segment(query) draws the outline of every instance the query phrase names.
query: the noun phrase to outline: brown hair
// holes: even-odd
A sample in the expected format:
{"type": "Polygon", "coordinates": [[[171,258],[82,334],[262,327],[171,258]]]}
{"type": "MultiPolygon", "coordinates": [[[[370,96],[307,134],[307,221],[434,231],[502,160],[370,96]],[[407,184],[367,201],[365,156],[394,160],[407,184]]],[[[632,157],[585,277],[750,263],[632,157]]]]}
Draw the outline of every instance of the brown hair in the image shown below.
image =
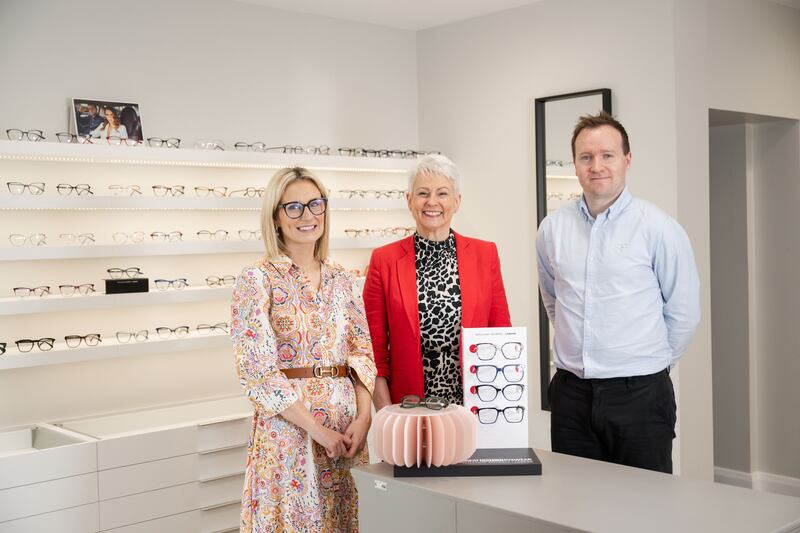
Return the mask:
{"type": "MultiPolygon", "coordinates": [[[[308,169],[300,167],[279,169],[272,178],[264,191],[261,215],[261,230],[267,259],[273,259],[282,254],[288,254],[282,236],[278,230],[276,221],[279,203],[287,187],[297,181],[307,181],[315,185],[323,197],[328,197],[327,190],[320,180],[308,169]]],[[[324,216],[324,232],[315,244],[314,257],[320,261],[327,260],[329,251],[329,214],[330,210],[326,209],[324,216]]]]}
{"type": "Polygon", "coordinates": [[[623,152],[626,156],[630,151],[630,147],[628,135],[622,124],[606,111],[602,111],[595,115],[584,115],[580,117],[574,129],[571,144],[573,159],[575,158],[575,145],[578,135],[585,129],[594,129],[603,126],[610,126],[617,130],[622,135],[622,144],[623,152]]]}

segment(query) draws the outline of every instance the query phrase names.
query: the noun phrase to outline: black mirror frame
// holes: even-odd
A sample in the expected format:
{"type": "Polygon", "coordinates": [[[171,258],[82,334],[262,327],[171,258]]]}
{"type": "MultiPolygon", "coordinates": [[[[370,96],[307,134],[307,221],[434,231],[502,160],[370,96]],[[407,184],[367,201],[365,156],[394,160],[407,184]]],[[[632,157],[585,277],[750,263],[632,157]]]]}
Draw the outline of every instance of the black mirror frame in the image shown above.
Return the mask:
{"type": "MultiPolygon", "coordinates": [[[[537,218],[537,229],[547,214],[546,165],[545,120],[545,104],[549,102],[595,95],[602,95],[602,110],[612,114],[611,89],[602,88],[539,98],[535,98],[535,122],[536,156],[535,160],[536,170],[537,218]]],[[[550,411],[550,407],[547,393],[550,379],[549,356],[550,341],[549,336],[549,320],[537,283],[537,291],[539,306],[539,341],[541,409],[550,411]]]]}

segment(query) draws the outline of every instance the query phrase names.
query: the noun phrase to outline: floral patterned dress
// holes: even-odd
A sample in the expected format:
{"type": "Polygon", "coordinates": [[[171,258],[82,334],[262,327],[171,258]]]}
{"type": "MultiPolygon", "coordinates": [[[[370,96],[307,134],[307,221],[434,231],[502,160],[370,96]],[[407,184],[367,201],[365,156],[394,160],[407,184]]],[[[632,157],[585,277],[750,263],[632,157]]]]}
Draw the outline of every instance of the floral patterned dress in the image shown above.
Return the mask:
{"type": "Polygon", "coordinates": [[[299,399],[324,426],[342,433],[355,418],[357,411],[354,386],[350,378],[326,378],[287,379],[280,369],[297,367],[349,365],[372,394],[376,372],[363,304],[350,276],[343,268],[327,261],[322,264],[320,289],[315,292],[308,278],[288,257],[280,257],[245,269],[237,279],[232,300],[232,335],[239,378],[255,410],[242,501],[241,532],[354,532],[358,530],[356,487],[349,471],[350,466],[368,463],[367,447],[353,459],[327,457],[324,448],[312,440],[306,431],[284,419],[279,413],[299,399]]]}

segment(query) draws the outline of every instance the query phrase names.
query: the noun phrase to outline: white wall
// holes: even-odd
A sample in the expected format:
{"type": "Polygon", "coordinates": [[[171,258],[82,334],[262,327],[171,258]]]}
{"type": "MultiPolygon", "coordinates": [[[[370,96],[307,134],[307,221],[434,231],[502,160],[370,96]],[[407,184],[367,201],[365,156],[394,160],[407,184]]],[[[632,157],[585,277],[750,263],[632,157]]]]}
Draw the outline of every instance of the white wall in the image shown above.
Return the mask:
{"type": "MultiPolygon", "coordinates": [[[[464,182],[462,207],[454,226],[463,233],[498,242],[513,324],[528,327],[529,345],[537,346],[538,316],[535,264],[532,252],[536,228],[533,102],[535,98],[610,86],[614,111],[627,128],[631,138],[633,162],[628,181],[633,193],[656,202],[670,213],[676,212],[674,56],[671,27],[672,15],[670,3],[655,1],[620,0],[606,1],[600,10],[594,2],[575,0],[548,1],[419,33],[420,139],[424,145],[439,146],[461,167],[464,182]],[[622,27],[625,31],[604,31],[622,27]]],[[[532,445],[549,449],[549,414],[539,410],[538,391],[531,396],[532,445]]],[[[538,390],[538,352],[529,354],[530,385],[538,390]]]]}
{"type": "Polygon", "coordinates": [[[0,128],[43,129],[51,133],[66,129],[67,97],[77,97],[131,101],[141,104],[145,136],[181,137],[188,146],[199,138],[220,138],[230,145],[237,141],[264,141],[273,144],[317,144],[412,148],[417,145],[417,98],[415,33],[284,11],[239,2],[211,0],[143,0],[135,3],[94,0],[3,0],[0,4],[0,66],[3,82],[0,86],[0,128]]]}
{"type": "MultiPolygon", "coordinates": [[[[417,148],[417,97],[415,33],[283,11],[238,2],[174,0],[129,3],[94,0],[2,0],[0,12],[0,132],[8,128],[43,129],[52,142],[54,132],[67,129],[67,98],[71,96],[139,102],[142,110],[145,136],[180,137],[188,147],[198,138],[221,138],[232,148],[233,142],[262,140],[273,145],[290,144],[400,148],[417,148]]],[[[222,349],[0,371],[0,426],[59,419],[239,393],[231,352],[222,349]]],[[[15,264],[0,264],[3,279],[22,278],[21,284],[92,282],[110,265],[107,260],[36,262],[24,272],[15,264]]],[[[36,322],[20,317],[2,317],[0,340],[11,342],[26,335],[86,332],[105,323],[104,335],[126,325],[102,320],[111,312],[43,314],[54,325],[27,332],[36,322]]],[[[173,272],[197,281],[214,272],[234,273],[254,258],[184,256],[171,259],[134,258],[131,263],[158,277],[173,272]]],[[[217,321],[227,320],[227,302],[137,309],[126,313],[129,328],[202,322],[213,312],[217,321]]],[[[110,178],[147,185],[161,172],[170,183],[233,178],[237,171],[128,167],[108,169],[110,178]]],[[[98,178],[103,166],[59,168],[30,164],[17,168],[7,161],[0,171],[0,180],[13,176],[27,182],[38,172],[73,183],[98,178]]],[[[108,218],[108,226],[127,225],[123,232],[151,227],[140,211],[132,211],[108,218]]],[[[29,213],[0,215],[0,227],[25,225],[23,217],[37,217],[29,213]]],[[[216,214],[203,213],[177,227],[218,224],[216,214]]],[[[59,215],[65,225],[73,224],[82,231],[101,229],[81,226],[80,212],[59,215]]],[[[258,181],[253,171],[241,180],[258,181]]]]}
{"type": "Polygon", "coordinates": [[[745,123],[715,126],[710,128],[711,244],[711,276],[713,360],[714,462],[716,466],[743,472],[751,472],[750,435],[750,372],[749,329],[747,175],[745,123]]]}

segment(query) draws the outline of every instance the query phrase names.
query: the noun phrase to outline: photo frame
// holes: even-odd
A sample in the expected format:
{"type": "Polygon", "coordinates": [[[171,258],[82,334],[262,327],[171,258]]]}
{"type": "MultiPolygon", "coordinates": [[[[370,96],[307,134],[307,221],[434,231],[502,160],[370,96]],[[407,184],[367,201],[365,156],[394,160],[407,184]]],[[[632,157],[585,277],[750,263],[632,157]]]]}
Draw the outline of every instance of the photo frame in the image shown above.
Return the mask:
{"type": "Polygon", "coordinates": [[[79,98],[71,98],[71,112],[72,130],[74,134],[93,140],[104,140],[109,141],[113,139],[139,143],[144,140],[140,108],[139,104],[126,102],[79,98]]]}

